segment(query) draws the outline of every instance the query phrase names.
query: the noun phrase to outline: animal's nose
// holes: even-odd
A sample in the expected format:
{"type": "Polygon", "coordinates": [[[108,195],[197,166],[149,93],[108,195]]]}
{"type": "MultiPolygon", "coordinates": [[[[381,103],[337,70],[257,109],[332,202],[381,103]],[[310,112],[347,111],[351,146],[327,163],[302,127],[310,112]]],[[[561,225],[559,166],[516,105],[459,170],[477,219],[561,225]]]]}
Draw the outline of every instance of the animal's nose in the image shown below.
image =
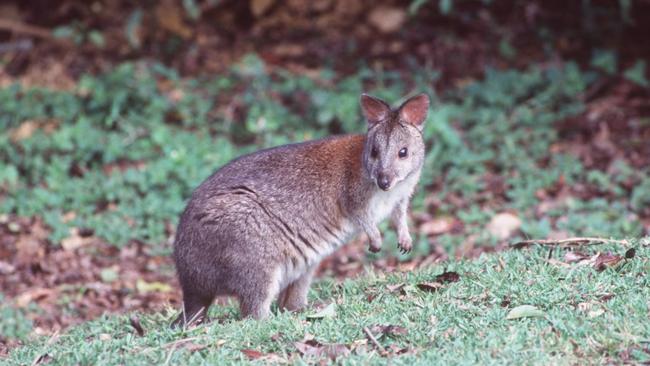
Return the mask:
{"type": "Polygon", "coordinates": [[[387,191],[390,185],[390,181],[387,175],[383,174],[379,174],[377,177],[377,184],[382,190],[387,191]]]}

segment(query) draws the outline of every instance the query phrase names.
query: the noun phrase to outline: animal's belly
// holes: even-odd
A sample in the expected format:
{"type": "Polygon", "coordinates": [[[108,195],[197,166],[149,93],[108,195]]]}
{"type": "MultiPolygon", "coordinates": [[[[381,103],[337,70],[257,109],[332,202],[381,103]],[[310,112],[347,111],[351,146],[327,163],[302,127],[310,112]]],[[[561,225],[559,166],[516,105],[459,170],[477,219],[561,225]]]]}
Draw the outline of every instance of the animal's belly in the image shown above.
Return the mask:
{"type": "Polygon", "coordinates": [[[281,265],[280,272],[280,287],[283,288],[295,281],[320,263],[323,259],[331,254],[347,242],[356,231],[352,224],[346,221],[342,223],[341,228],[335,232],[328,234],[326,239],[313,242],[313,248],[303,249],[304,257],[297,260],[287,260],[281,265]]]}

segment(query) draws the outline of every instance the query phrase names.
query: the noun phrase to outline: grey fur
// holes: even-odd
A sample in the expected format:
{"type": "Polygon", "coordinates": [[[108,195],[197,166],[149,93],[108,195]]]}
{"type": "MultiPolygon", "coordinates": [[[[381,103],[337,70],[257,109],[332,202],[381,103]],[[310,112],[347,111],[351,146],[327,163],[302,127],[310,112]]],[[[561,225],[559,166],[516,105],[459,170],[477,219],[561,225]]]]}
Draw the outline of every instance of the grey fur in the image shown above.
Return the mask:
{"type": "Polygon", "coordinates": [[[180,219],[174,245],[174,258],[183,294],[183,311],[173,324],[182,325],[203,319],[215,296],[227,295],[239,298],[241,315],[261,319],[269,315],[271,302],[277,298],[281,309],[295,311],[307,306],[307,294],[314,270],[323,258],[345,243],[350,236],[364,230],[370,240],[370,250],[377,251],[381,249],[381,235],[376,225],[389,215],[398,233],[398,244],[403,251],[410,251],[411,243],[406,218],[409,199],[419,178],[424,158],[424,144],[420,131],[428,109],[428,97],[421,95],[411,98],[396,110],[390,110],[387,104],[364,94],[360,103],[370,127],[367,134],[341,136],[271,148],[235,159],[217,171],[196,189],[180,219]],[[380,176],[390,184],[381,190],[376,183],[380,176]],[[398,158],[399,150],[407,147],[408,157],[398,158]]]}

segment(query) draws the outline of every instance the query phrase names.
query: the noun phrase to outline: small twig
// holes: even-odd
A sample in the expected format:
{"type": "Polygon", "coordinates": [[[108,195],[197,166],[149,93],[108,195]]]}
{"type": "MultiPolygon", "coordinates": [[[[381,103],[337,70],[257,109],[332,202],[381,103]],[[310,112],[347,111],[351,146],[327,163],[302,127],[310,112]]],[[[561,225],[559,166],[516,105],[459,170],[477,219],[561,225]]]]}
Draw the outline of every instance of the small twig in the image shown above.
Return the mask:
{"type": "Polygon", "coordinates": [[[169,347],[170,349],[167,355],[165,360],[164,365],[168,365],[174,352],[177,350],[180,345],[198,339],[202,338],[198,336],[194,337],[190,337],[174,341],[166,344],[161,347],[165,348],[169,347]]]}
{"type": "Polygon", "coordinates": [[[52,39],[54,38],[50,30],[44,28],[15,21],[8,19],[0,19],[0,29],[9,31],[15,33],[24,34],[33,36],[41,38],[52,39]]]}
{"type": "Polygon", "coordinates": [[[386,352],[384,347],[379,343],[372,333],[367,327],[363,327],[364,332],[365,332],[369,339],[379,350],[382,354],[386,352]]]}
{"type": "Polygon", "coordinates": [[[551,239],[540,239],[524,240],[510,245],[510,247],[521,248],[533,244],[537,244],[551,246],[584,246],[604,244],[612,244],[631,245],[627,240],[622,240],[588,237],[574,237],[576,238],[558,239],[559,240],[551,239]]]}
{"type": "MultiPolygon", "coordinates": [[[[31,364],[33,366],[41,364],[49,355],[47,352],[45,352],[37,355],[37,356],[33,361],[31,364]]],[[[59,330],[56,330],[50,337],[46,343],[47,346],[51,346],[53,344],[58,340],[59,336],[59,330]]]]}
{"type": "Polygon", "coordinates": [[[189,342],[199,339],[203,338],[199,336],[195,336],[193,337],[189,337],[169,342],[161,346],[161,348],[167,348],[171,347],[172,348],[176,348],[178,345],[189,342]]]}
{"type": "Polygon", "coordinates": [[[47,342],[47,345],[51,345],[55,343],[58,339],[59,338],[60,330],[56,330],[50,337],[47,342]]]}
{"type": "Polygon", "coordinates": [[[203,320],[201,319],[203,315],[204,307],[201,307],[198,312],[195,313],[189,320],[189,322],[187,319],[185,310],[185,306],[183,304],[183,309],[182,311],[184,324],[183,326],[183,330],[186,330],[193,325],[195,325],[195,321],[197,323],[203,320]]]}
{"type": "Polygon", "coordinates": [[[169,363],[174,352],[175,351],[178,344],[174,344],[174,345],[170,350],[167,355],[165,360],[164,365],[169,365],[169,363]]]}
{"type": "Polygon", "coordinates": [[[70,39],[55,37],[51,30],[45,28],[24,23],[8,19],[4,19],[0,18],[0,30],[7,31],[16,34],[20,34],[42,39],[59,44],[63,46],[69,46],[74,45],[70,39]]]}
{"type": "Polygon", "coordinates": [[[554,248],[552,245],[549,249],[549,250],[547,258],[547,264],[548,262],[552,257],[554,248]]]}
{"type": "Polygon", "coordinates": [[[31,364],[31,366],[35,366],[40,364],[49,356],[48,353],[44,353],[42,354],[38,354],[31,364]]]}
{"type": "Polygon", "coordinates": [[[146,353],[156,350],[161,349],[166,349],[170,348],[174,350],[180,345],[189,342],[203,338],[200,336],[195,336],[181,339],[166,343],[160,346],[153,347],[139,348],[135,348],[131,349],[131,352],[146,353]]]}

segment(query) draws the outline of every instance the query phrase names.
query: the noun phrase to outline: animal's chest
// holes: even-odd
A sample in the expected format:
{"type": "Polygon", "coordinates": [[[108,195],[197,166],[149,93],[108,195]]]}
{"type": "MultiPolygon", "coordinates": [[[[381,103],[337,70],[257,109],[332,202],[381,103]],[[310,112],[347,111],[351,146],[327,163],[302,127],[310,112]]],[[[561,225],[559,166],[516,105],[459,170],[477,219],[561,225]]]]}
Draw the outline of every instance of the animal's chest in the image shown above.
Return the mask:
{"type": "Polygon", "coordinates": [[[389,191],[378,190],[370,199],[367,208],[368,215],[374,223],[378,223],[388,217],[398,204],[400,201],[409,199],[414,189],[417,182],[417,177],[411,177],[397,184],[394,188],[389,191]]]}

